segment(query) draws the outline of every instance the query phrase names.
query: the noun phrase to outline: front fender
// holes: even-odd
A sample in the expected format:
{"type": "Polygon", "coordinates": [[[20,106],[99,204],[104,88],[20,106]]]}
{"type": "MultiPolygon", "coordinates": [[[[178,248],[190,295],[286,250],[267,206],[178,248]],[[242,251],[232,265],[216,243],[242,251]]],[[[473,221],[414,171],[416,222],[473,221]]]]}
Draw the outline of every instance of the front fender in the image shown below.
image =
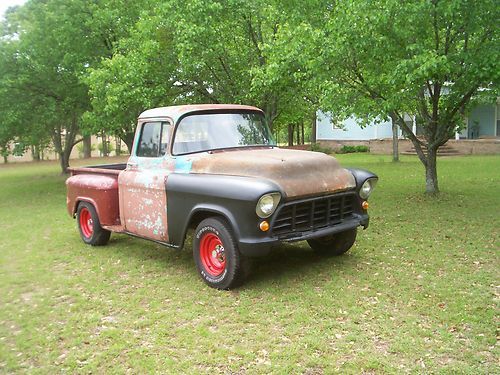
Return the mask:
{"type": "Polygon", "coordinates": [[[367,170],[354,168],[347,168],[353,175],[355,179],[356,183],[356,189],[358,192],[360,188],[367,179],[377,179],[378,181],[378,176],[375,174],[367,170]]]}
{"type": "Polygon", "coordinates": [[[171,244],[182,247],[184,242],[188,227],[193,216],[202,211],[209,212],[225,217],[233,229],[236,239],[239,243],[246,238],[253,238],[265,235],[258,228],[259,221],[255,209],[258,199],[264,194],[274,192],[283,193],[278,185],[269,180],[250,177],[219,175],[189,174],[173,173],[168,177],[166,185],[167,197],[167,214],[169,239],[171,244]]]}

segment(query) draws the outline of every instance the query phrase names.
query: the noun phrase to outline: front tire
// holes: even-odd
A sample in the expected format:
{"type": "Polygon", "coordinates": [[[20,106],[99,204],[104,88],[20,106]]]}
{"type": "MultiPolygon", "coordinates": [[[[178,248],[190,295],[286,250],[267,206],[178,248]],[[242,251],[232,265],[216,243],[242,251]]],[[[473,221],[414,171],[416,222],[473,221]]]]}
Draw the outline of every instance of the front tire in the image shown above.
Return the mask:
{"type": "Polygon", "coordinates": [[[87,202],[81,202],[78,207],[77,212],[77,219],[78,227],[82,240],[87,244],[94,246],[102,246],[107,244],[110,238],[111,232],[102,228],[96,211],[93,205],[87,202]]]}
{"type": "Polygon", "coordinates": [[[307,240],[308,243],[313,250],[318,254],[324,256],[338,256],[343,254],[347,252],[353,245],[356,239],[357,232],[357,228],[355,228],[350,230],[338,233],[333,235],[307,240]]]}
{"type": "Polygon", "coordinates": [[[238,286],[242,284],[247,273],[247,259],[242,256],[239,251],[231,229],[225,221],[218,218],[214,217],[203,220],[197,227],[194,234],[193,243],[193,256],[199,273],[204,282],[211,287],[224,290],[230,289],[238,286]]]}

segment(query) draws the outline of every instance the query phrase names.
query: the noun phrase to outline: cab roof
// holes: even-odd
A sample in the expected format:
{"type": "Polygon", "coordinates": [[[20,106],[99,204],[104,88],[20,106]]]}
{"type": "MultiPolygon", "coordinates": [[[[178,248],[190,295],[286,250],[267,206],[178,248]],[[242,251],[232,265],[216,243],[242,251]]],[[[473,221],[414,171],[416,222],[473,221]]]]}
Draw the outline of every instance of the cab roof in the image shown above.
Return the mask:
{"type": "Polygon", "coordinates": [[[185,105],[161,107],[150,109],[145,111],[139,115],[139,119],[158,118],[169,117],[176,123],[179,118],[189,113],[204,111],[220,111],[229,110],[252,111],[263,112],[259,108],[251,106],[231,104],[198,104],[194,105],[185,105]]]}

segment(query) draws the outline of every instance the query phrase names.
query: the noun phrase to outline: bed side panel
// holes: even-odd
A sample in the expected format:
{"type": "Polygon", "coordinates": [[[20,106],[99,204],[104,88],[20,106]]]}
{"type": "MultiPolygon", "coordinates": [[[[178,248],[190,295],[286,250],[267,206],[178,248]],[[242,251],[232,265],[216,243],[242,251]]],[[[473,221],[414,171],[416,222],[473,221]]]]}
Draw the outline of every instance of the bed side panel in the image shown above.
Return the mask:
{"type": "Polygon", "coordinates": [[[67,188],[67,208],[70,215],[74,216],[76,212],[78,203],[84,201],[91,203],[95,206],[101,225],[120,225],[118,186],[117,175],[78,174],[68,177],[66,182],[67,188]]]}

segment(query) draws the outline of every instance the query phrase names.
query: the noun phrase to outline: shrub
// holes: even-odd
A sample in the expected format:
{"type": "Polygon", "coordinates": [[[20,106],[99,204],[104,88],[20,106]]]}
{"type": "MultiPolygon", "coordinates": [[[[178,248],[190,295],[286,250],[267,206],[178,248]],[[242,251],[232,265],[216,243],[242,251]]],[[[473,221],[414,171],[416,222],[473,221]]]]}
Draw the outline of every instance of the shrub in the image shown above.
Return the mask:
{"type": "Polygon", "coordinates": [[[310,151],[321,152],[326,154],[330,154],[333,153],[333,149],[329,147],[326,147],[322,146],[318,143],[312,143],[309,148],[310,151]]]}
{"type": "Polygon", "coordinates": [[[369,147],[364,145],[351,146],[349,145],[343,145],[342,147],[337,153],[341,154],[352,153],[358,153],[369,152],[369,147]]]}
{"type": "Polygon", "coordinates": [[[102,156],[109,156],[114,150],[115,152],[115,148],[114,144],[109,141],[105,141],[107,142],[107,155],[104,155],[103,150],[104,149],[103,144],[102,142],[97,145],[99,151],[102,156]]]}

